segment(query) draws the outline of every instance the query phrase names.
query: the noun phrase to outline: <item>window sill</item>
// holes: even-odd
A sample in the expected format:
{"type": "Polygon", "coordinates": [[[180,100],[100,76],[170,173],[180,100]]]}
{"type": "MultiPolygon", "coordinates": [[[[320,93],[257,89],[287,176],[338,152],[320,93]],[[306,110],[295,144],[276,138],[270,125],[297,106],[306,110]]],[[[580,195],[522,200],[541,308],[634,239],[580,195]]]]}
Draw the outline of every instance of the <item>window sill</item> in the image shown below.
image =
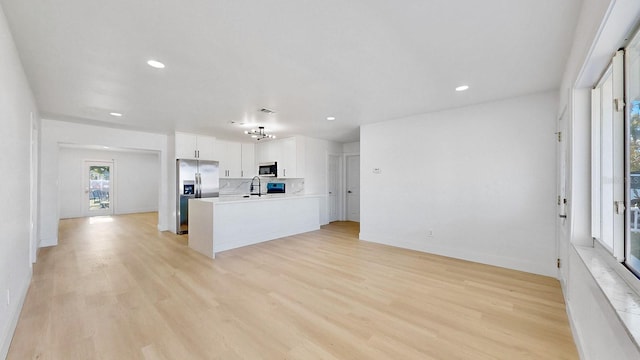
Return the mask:
{"type": "Polygon", "coordinates": [[[595,242],[594,247],[574,246],[576,251],[591,274],[600,289],[617,315],[632,340],[638,349],[640,349],[640,293],[635,286],[630,285],[630,283],[640,283],[640,281],[636,278],[621,264],[615,261],[612,255],[607,252],[599,243],[595,242]]]}

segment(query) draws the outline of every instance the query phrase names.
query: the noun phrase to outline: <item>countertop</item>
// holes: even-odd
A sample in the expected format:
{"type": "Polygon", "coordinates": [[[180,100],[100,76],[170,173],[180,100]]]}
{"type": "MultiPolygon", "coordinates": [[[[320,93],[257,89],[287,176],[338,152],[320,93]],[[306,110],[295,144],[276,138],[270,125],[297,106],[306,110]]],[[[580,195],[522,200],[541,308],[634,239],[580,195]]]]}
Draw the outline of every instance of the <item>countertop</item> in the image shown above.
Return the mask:
{"type": "Polygon", "coordinates": [[[305,198],[320,197],[323,195],[303,194],[300,195],[296,194],[265,194],[261,196],[254,195],[250,197],[245,197],[241,195],[230,195],[218,197],[208,198],[204,198],[190,199],[206,202],[210,202],[219,204],[230,203],[235,203],[263,201],[284,200],[305,198]]]}

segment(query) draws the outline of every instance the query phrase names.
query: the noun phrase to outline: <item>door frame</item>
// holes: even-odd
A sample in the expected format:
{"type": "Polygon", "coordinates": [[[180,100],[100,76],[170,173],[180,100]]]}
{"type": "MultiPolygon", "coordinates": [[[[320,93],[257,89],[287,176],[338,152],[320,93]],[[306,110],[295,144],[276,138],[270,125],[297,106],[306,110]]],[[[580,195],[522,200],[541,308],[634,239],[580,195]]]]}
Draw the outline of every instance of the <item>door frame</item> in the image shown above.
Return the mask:
{"type": "Polygon", "coordinates": [[[556,144],[556,167],[557,175],[556,190],[557,194],[556,237],[557,277],[560,281],[563,288],[566,288],[566,283],[569,252],[570,235],[570,226],[571,218],[569,211],[568,200],[569,202],[570,170],[570,130],[568,105],[565,105],[556,120],[557,141],[556,144]]]}
{"type": "Polygon", "coordinates": [[[116,203],[115,199],[116,187],[116,163],[115,159],[107,160],[94,160],[84,159],[82,166],[83,180],[82,184],[83,202],[83,214],[85,217],[114,215],[116,203]],[[109,208],[104,211],[90,211],[88,205],[90,188],[88,186],[89,181],[88,174],[89,166],[98,164],[97,165],[109,164],[110,168],[109,198],[109,208]]]}
{"type": "Polygon", "coordinates": [[[38,220],[39,203],[38,199],[39,177],[39,169],[38,165],[39,151],[39,125],[35,117],[34,112],[30,112],[30,122],[31,126],[30,137],[30,202],[30,248],[29,252],[30,256],[30,260],[32,264],[36,262],[37,258],[37,251],[39,247],[38,220]]]}

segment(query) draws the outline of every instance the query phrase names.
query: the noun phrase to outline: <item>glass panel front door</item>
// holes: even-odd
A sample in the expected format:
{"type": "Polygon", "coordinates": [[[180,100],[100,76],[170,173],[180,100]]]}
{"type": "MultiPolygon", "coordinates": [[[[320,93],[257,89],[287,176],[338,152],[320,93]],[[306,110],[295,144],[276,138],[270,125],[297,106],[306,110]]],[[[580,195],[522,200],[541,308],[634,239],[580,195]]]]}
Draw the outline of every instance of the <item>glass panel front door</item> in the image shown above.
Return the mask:
{"type": "Polygon", "coordinates": [[[109,162],[86,162],[86,174],[88,183],[85,190],[86,196],[86,207],[88,216],[101,215],[107,215],[112,214],[112,175],[113,163],[109,162]]]}

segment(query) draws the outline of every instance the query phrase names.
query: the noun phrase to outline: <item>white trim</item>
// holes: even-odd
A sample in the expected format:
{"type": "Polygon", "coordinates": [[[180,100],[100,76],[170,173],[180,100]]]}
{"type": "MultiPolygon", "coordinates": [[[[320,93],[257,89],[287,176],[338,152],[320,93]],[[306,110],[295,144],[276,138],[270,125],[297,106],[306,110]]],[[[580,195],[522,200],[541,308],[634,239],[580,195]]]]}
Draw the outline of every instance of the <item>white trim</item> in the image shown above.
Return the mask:
{"type": "Polygon", "coordinates": [[[366,233],[360,232],[359,239],[363,241],[388,245],[398,248],[401,248],[452,258],[450,254],[456,254],[454,258],[488,265],[495,266],[547,276],[555,279],[557,275],[555,264],[553,264],[554,259],[549,259],[549,263],[544,264],[523,259],[501,256],[496,253],[480,253],[456,247],[449,247],[442,245],[437,245],[413,242],[397,238],[385,238],[373,233],[366,233]]]}
{"type": "Polygon", "coordinates": [[[601,162],[600,155],[601,147],[600,140],[601,132],[599,124],[600,122],[600,102],[601,92],[600,87],[592,88],[591,99],[591,186],[591,220],[592,218],[591,234],[592,238],[601,238],[601,215],[600,211],[601,207],[600,189],[601,187],[600,180],[601,182],[600,172],[601,162]]]}
{"type": "MultiPolygon", "coordinates": [[[[624,110],[620,111],[613,106],[612,122],[613,130],[613,195],[615,203],[620,202],[625,205],[625,155],[624,151],[625,137],[624,139],[625,129],[624,122],[625,114],[624,110]]],[[[624,51],[618,50],[612,60],[612,85],[614,104],[616,99],[624,100],[624,51]]],[[[614,212],[613,223],[614,236],[613,239],[613,254],[619,262],[624,261],[625,251],[625,214],[629,211],[622,211],[621,215],[614,212]]]]}
{"type": "Polygon", "coordinates": [[[565,301],[565,307],[570,327],[575,344],[579,355],[579,359],[587,359],[584,350],[584,345],[582,341],[582,336],[580,336],[579,329],[575,322],[575,319],[571,312],[570,304],[566,301],[567,297],[568,291],[565,286],[565,284],[561,282],[561,287],[565,301]]]}
{"type": "Polygon", "coordinates": [[[58,238],[56,237],[52,237],[54,238],[46,238],[40,239],[39,248],[45,247],[56,246],[58,245],[58,238]]]}

